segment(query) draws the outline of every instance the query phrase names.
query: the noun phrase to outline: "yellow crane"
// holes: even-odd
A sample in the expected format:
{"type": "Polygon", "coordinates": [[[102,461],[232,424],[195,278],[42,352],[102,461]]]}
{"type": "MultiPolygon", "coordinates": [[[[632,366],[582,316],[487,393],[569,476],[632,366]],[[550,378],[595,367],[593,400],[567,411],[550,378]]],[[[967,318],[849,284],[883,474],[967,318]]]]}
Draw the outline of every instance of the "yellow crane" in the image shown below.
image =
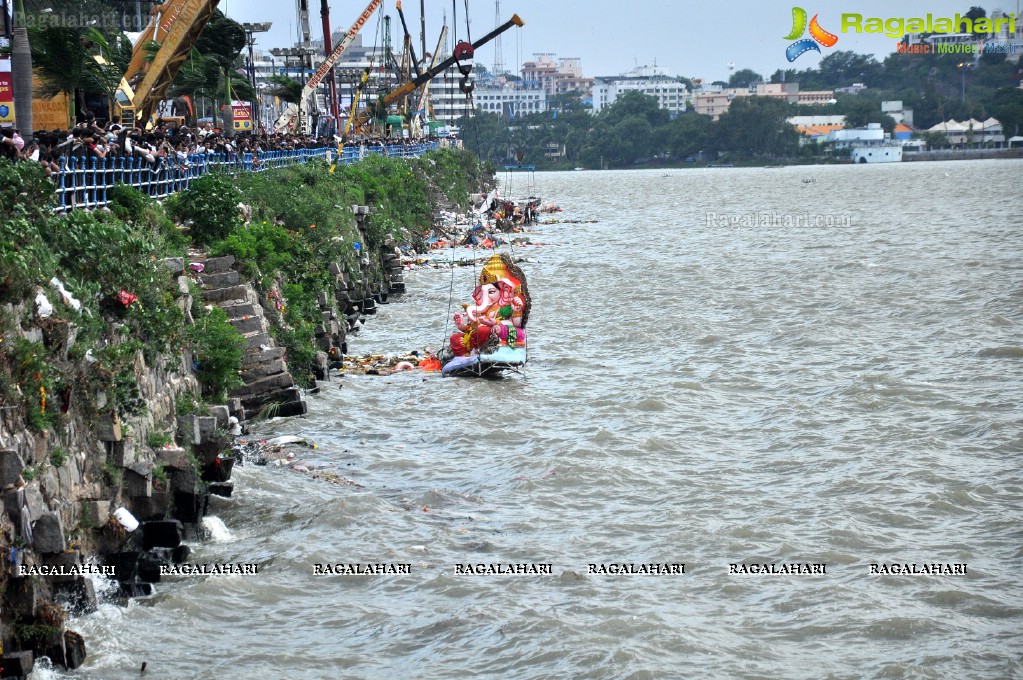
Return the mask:
{"type": "Polygon", "coordinates": [[[132,58],[115,96],[115,105],[120,114],[120,122],[127,126],[143,125],[147,127],[152,126],[154,110],[163,98],[182,64],[187,58],[200,33],[212,17],[220,0],[169,0],[152,9],[149,23],[134,43],[132,58]]]}

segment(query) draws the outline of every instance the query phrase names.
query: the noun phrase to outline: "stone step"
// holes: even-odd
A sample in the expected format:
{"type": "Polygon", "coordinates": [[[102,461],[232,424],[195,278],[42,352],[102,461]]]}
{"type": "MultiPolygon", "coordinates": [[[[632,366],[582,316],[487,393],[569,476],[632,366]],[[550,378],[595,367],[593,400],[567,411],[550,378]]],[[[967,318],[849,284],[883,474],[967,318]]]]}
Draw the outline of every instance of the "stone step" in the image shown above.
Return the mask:
{"type": "Polygon", "coordinates": [[[242,402],[247,412],[251,414],[256,414],[266,404],[277,402],[283,404],[302,400],[300,389],[296,387],[290,387],[285,389],[246,397],[242,397],[242,402]]]}
{"type": "Polygon", "coordinates": [[[299,400],[297,401],[287,402],[280,405],[277,410],[277,417],[290,417],[304,415],[307,413],[307,403],[303,400],[299,400]]]}
{"type": "Polygon", "coordinates": [[[208,288],[216,289],[238,285],[240,281],[240,274],[236,271],[230,270],[225,272],[215,273],[205,273],[200,276],[201,283],[208,288]]]}
{"type": "Polygon", "coordinates": [[[225,255],[227,256],[209,258],[204,261],[205,269],[205,274],[214,274],[226,272],[235,264],[235,257],[232,255],[225,255]]]}
{"type": "Polygon", "coordinates": [[[230,320],[239,319],[248,316],[263,316],[262,309],[254,305],[250,302],[240,302],[233,304],[226,304],[218,305],[227,315],[230,320]]]}
{"type": "Polygon", "coordinates": [[[230,395],[243,398],[243,404],[246,397],[267,393],[272,391],[290,387],[295,383],[290,373],[279,373],[253,381],[235,389],[230,395]]]}
{"type": "Polygon", "coordinates": [[[242,337],[244,338],[246,343],[245,347],[248,349],[258,348],[269,343],[270,339],[268,333],[261,331],[258,331],[246,333],[242,333],[242,337]]]}
{"type": "Polygon", "coordinates": [[[263,378],[277,374],[286,372],[287,368],[283,358],[253,365],[250,369],[242,372],[240,376],[243,382],[247,384],[263,378]]]}
{"type": "Polygon", "coordinates": [[[286,350],[282,347],[273,347],[267,350],[263,351],[257,347],[246,352],[243,356],[243,366],[247,369],[256,365],[281,359],[284,357],[286,350]]]}
{"type": "Polygon", "coordinates": [[[217,303],[231,300],[244,301],[248,300],[248,288],[244,285],[230,286],[232,287],[213,289],[206,289],[202,291],[202,298],[208,302],[217,303]]]}
{"type": "Polygon", "coordinates": [[[262,317],[254,316],[250,316],[246,318],[230,319],[229,322],[239,333],[244,335],[248,333],[261,332],[265,332],[265,322],[262,317]]]}

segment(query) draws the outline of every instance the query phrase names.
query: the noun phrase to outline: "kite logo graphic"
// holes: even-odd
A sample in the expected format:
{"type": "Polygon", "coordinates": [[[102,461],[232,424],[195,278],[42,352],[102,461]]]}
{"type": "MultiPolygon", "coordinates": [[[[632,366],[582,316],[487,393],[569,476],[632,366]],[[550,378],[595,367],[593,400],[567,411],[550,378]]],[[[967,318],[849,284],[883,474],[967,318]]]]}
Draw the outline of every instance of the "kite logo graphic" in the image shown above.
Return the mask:
{"type": "Polygon", "coordinates": [[[787,61],[792,62],[807,51],[813,50],[821,53],[818,43],[826,47],[832,47],[837,43],[838,37],[820,27],[816,13],[809,23],[809,33],[813,39],[805,38],[800,39],[807,27],[807,12],[799,7],[792,7],[793,24],[792,30],[784,39],[789,40],[797,40],[786,49],[787,61]]]}

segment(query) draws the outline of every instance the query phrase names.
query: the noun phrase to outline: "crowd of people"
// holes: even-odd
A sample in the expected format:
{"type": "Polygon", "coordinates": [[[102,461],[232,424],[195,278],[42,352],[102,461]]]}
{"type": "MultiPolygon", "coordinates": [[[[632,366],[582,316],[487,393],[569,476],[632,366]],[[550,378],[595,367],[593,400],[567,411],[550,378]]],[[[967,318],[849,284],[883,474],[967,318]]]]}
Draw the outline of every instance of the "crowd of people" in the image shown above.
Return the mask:
{"type": "MultiPolygon", "coordinates": [[[[342,141],[339,137],[316,137],[283,133],[228,132],[209,123],[190,126],[161,122],[149,130],[127,128],[115,122],[100,123],[92,114],[85,114],[71,130],[37,131],[28,142],[16,128],[0,128],[0,157],[36,162],[42,165],[48,176],[62,171],[62,159],[75,158],[85,162],[90,158],[101,159],[121,157],[141,159],[155,172],[163,167],[188,167],[195,155],[212,154],[243,157],[251,153],[257,165],[260,154],[270,151],[292,151],[302,149],[337,148],[342,141]]],[[[360,146],[381,146],[393,144],[409,144],[410,140],[391,140],[380,137],[360,136],[344,142],[360,146]]]]}

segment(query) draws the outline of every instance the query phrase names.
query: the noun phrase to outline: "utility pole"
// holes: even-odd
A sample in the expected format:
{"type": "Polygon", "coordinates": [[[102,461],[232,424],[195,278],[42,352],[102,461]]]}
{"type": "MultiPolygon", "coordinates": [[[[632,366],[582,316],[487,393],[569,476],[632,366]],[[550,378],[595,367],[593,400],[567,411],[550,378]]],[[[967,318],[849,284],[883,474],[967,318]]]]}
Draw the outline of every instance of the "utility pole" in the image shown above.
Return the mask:
{"type": "Polygon", "coordinates": [[[255,73],[255,68],[253,47],[255,42],[254,34],[269,31],[273,22],[247,23],[241,24],[246,35],[249,57],[249,76],[250,84],[253,89],[253,99],[250,117],[254,131],[258,131],[259,123],[261,119],[259,113],[259,104],[260,96],[258,91],[255,73]]]}
{"type": "Polygon", "coordinates": [[[420,0],[421,28],[421,49],[420,54],[425,61],[426,50],[425,13],[425,0],[420,0]]]}
{"type": "MultiPolygon", "coordinates": [[[[501,74],[505,69],[503,61],[503,52],[500,34],[495,40],[495,56],[493,69],[493,76],[495,77],[501,74]]],[[[500,0],[495,0],[495,26],[499,26],[501,22],[500,0]]]]}

